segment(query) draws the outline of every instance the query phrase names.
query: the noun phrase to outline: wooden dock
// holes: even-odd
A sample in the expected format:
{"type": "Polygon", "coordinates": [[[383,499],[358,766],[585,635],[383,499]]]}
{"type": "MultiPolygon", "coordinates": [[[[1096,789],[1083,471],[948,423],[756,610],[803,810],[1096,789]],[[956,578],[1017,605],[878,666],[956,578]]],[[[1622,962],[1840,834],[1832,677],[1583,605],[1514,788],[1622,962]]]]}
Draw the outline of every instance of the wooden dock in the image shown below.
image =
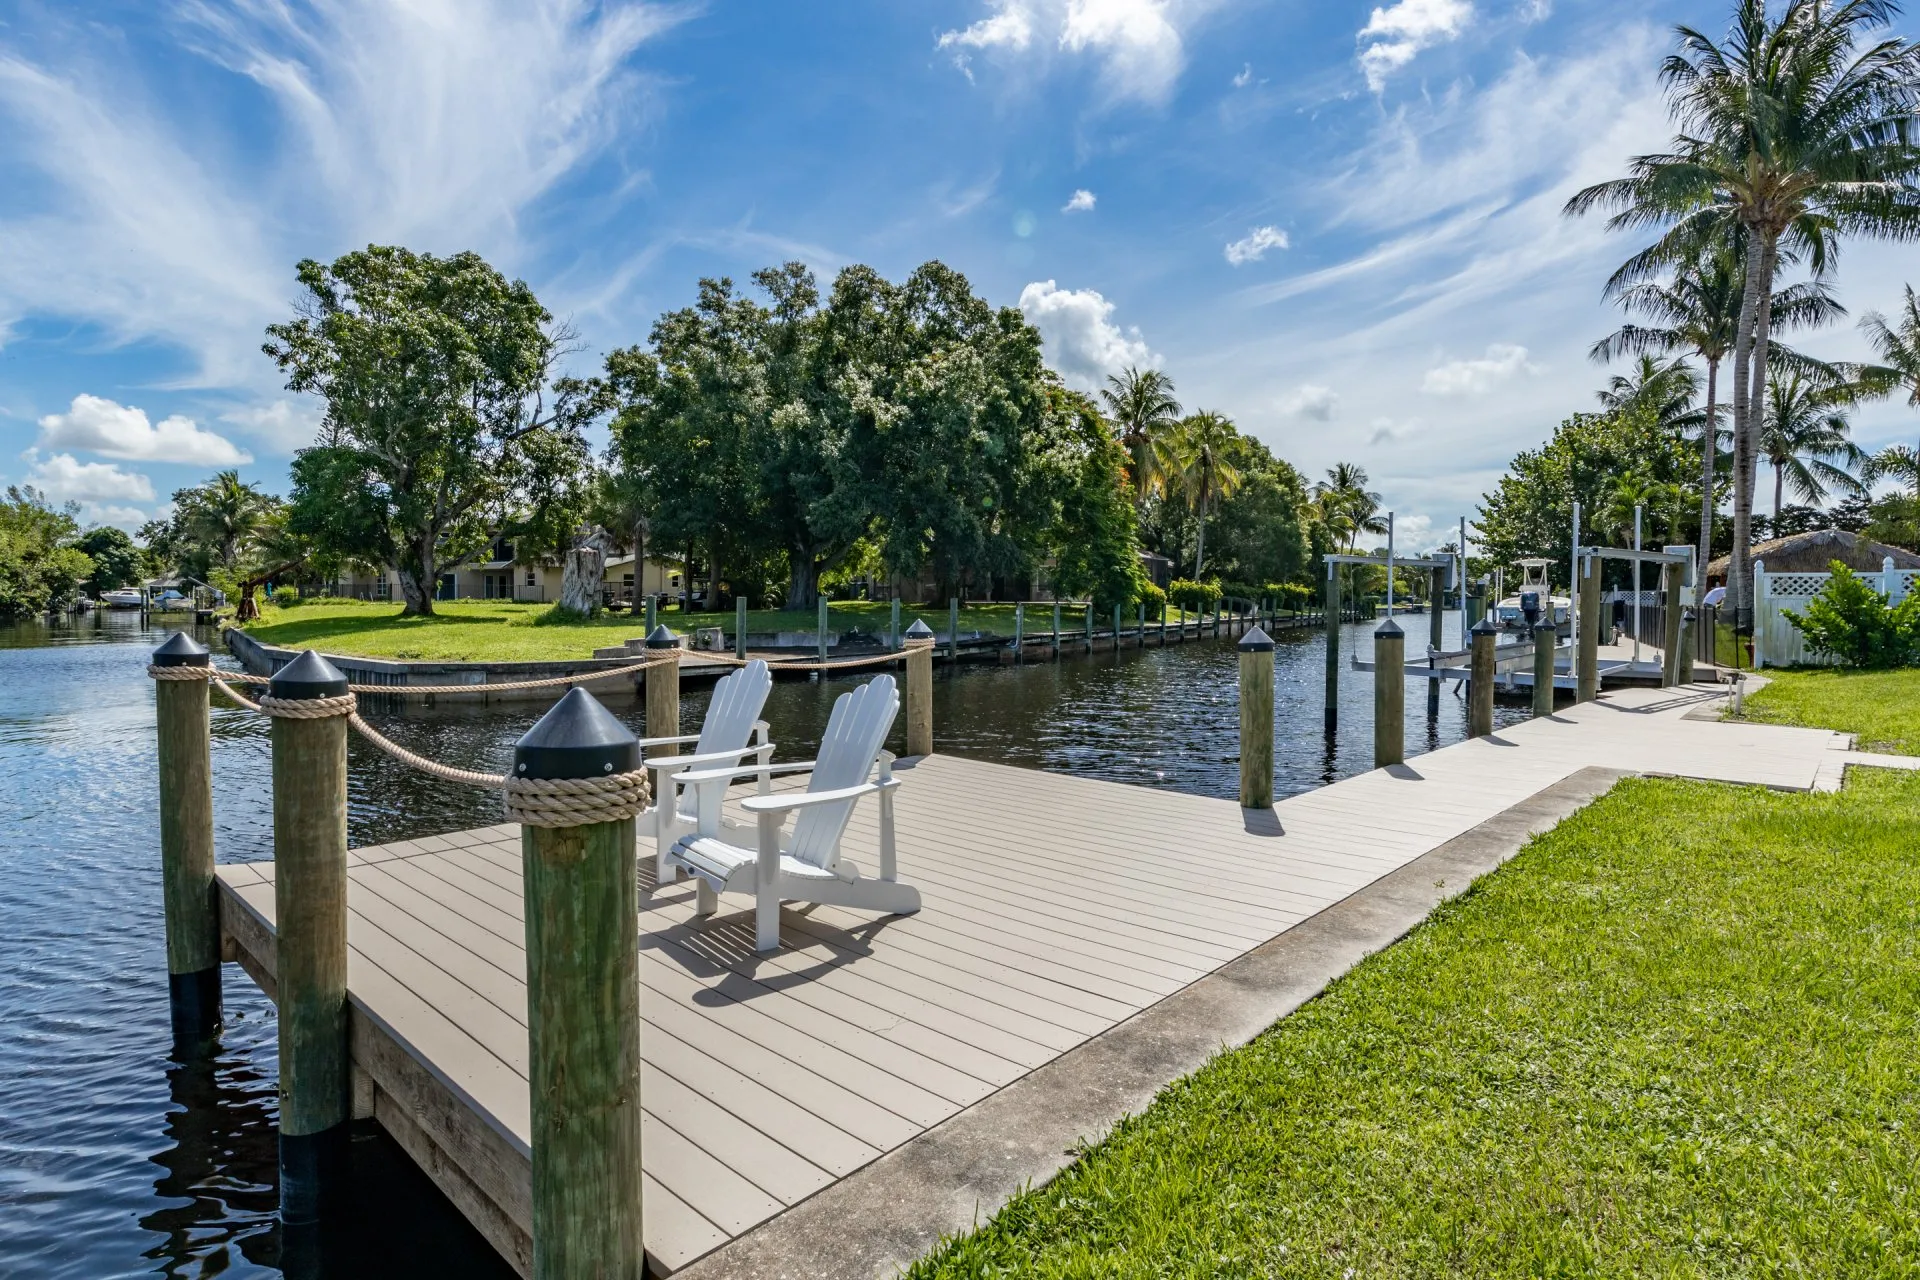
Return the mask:
{"type": "MultiPolygon", "coordinates": [[[[750,901],[723,899],[721,914],[699,923],[685,882],[642,901],[644,1234],[653,1268],[674,1272],[777,1220],[785,1211],[1404,865],[1588,766],[1811,789],[1846,741],[1822,731],[1711,723],[1697,715],[1711,689],[1628,690],[1280,802],[1256,814],[1225,801],[934,755],[901,764],[898,806],[900,875],[921,888],[926,906],[914,917],[878,919],[834,908],[787,909],[779,953],[754,954],[750,901]]],[[[356,1114],[377,1119],[516,1268],[528,1269],[530,1146],[520,829],[498,826],[360,849],[351,854],[348,928],[356,1114]]],[[[271,993],[274,967],[272,862],[220,867],[223,945],[271,993]]],[[[857,809],[847,849],[874,866],[874,808],[857,809]]]]}

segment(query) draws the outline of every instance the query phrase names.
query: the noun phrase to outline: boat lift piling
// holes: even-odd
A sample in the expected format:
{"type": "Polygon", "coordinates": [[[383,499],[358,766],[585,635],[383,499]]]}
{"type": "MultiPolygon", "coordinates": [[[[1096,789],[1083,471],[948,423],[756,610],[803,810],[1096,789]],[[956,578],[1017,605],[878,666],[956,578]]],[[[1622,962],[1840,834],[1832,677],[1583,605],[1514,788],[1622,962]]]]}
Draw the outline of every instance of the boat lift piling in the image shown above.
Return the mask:
{"type": "MultiPolygon", "coordinates": [[[[1394,515],[1389,512],[1387,558],[1331,553],[1324,556],[1328,577],[1326,623],[1327,646],[1324,721],[1325,733],[1330,739],[1337,731],[1339,688],[1341,620],[1342,613],[1339,570],[1341,565],[1384,565],[1388,568],[1387,623],[1392,624],[1395,606],[1394,570],[1401,567],[1428,570],[1437,585],[1444,574],[1452,571],[1455,561],[1449,556],[1401,557],[1394,553],[1394,515]]],[[[1442,673],[1437,663],[1442,621],[1438,592],[1429,606],[1432,613],[1430,634],[1435,638],[1428,660],[1428,671],[1418,672],[1429,680],[1428,704],[1430,711],[1437,713],[1438,689],[1442,673]]],[[[1404,649],[1404,637],[1396,624],[1388,634],[1401,637],[1397,642],[1404,649]]],[[[1356,659],[1356,669],[1375,669],[1376,662],[1360,663],[1356,659]]]]}

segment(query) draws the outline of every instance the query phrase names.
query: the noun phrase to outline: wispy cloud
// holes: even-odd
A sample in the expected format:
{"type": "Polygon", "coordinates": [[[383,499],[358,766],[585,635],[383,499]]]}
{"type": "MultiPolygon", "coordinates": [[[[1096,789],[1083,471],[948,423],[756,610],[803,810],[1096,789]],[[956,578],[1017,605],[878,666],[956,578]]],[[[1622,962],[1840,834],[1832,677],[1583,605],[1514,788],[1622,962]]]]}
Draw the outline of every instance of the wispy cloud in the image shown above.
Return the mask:
{"type": "Polygon", "coordinates": [[[972,54],[1041,57],[1054,52],[1088,55],[1098,59],[1102,83],[1110,100],[1134,99],[1154,104],[1166,102],[1186,63],[1180,23],[1185,14],[1205,9],[1209,0],[999,0],[988,0],[990,12],[967,26],[943,32],[936,40],[936,49],[952,52],[954,64],[972,80],[972,54]],[[1044,32],[1054,33],[1051,44],[1035,37],[1044,32]]]}
{"type": "Polygon", "coordinates": [[[1019,298],[1019,308],[1042,335],[1049,364],[1061,372],[1070,384],[1091,390],[1103,384],[1105,376],[1131,366],[1156,366],[1160,362],[1137,328],[1121,329],[1111,318],[1116,306],[1095,289],[1064,290],[1051,280],[1026,284],[1019,298]]]}
{"type": "Polygon", "coordinates": [[[1537,372],[1539,367],[1529,361],[1527,348],[1521,345],[1495,343],[1488,346],[1484,357],[1451,361],[1428,369],[1422,379],[1422,389],[1428,393],[1447,396],[1482,395],[1523,373],[1537,372]]]}
{"type": "Polygon", "coordinates": [[[79,450],[117,459],[220,467],[235,466],[252,461],[251,456],[218,434],[203,430],[190,419],[176,414],[153,424],[144,410],[88,394],[75,396],[67,412],[40,417],[39,448],[79,450]]]}
{"type": "Polygon", "coordinates": [[[1224,246],[1223,254],[1227,262],[1235,266],[1261,260],[1271,249],[1288,249],[1290,241],[1286,231],[1270,225],[1255,227],[1245,236],[1224,246]]]}
{"type": "Polygon", "coordinates": [[[171,19],[181,52],[208,60],[252,84],[253,107],[208,117],[113,41],[52,42],[61,52],[36,62],[19,53],[0,55],[0,122],[12,135],[9,160],[38,179],[37,208],[0,218],[0,327],[33,314],[95,325],[113,343],[155,342],[181,351],[188,367],[176,385],[266,389],[277,380],[257,352],[263,325],[286,315],[293,294],[292,263],[320,247],[387,241],[440,250],[478,248],[510,271],[523,252],[522,213],[612,142],[645,111],[648,84],[631,65],[634,51],[684,11],[657,5],[560,0],[391,3],[387,0],[195,0],[171,19]],[[265,122],[275,133],[265,170],[251,141],[265,122]]]}
{"type": "Polygon", "coordinates": [[[1234,88],[1243,88],[1250,84],[1253,78],[1251,63],[1246,63],[1240,72],[1231,78],[1231,83],[1234,88]]]}
{"type": "Polygon", "coordinates": [[[1330,421],[1335,415],[1340,397],[1330,388],[1319,384],[1306,383],[1299,386],[1292,392],[1280,400],[1278,406],[1281,413],[1289,417],[1324,422],[1330,421]]]}
{"type": "Polygon", "coordinates": [[[1094,210],[1096,205],[1096,196],[1091,191],[1084,189],[1077,189],[1062,208],[1061,213],[1069,213],[1090,212],[1094,210]]]}
{"type": "Polygon", "coordinates": [[[1364,45],[1358,58],[1370,88],[1379,93],[1391,73],[1409,63],[1424,49],[1457,39],[1476,16],[1470,0],[1399,0],[1388,7],[1373,9],[1368,23],[1358,32],[1357,40],[1364,45]]]}

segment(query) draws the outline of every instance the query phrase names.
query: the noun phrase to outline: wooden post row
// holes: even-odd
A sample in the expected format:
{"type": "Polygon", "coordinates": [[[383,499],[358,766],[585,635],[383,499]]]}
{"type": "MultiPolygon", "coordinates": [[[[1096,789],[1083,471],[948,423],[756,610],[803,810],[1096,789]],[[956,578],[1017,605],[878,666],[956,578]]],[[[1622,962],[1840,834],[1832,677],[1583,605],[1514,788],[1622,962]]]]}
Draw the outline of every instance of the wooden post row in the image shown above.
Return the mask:
{"type": "MultiPolygon", "coordinates": [[[[646,669],[645,675],[646,723],[648,738],[674,737],[680,735],[680,673],[677,661],[646,669]]],[[[647,635],[645,643],[648,659],[654,659],[679,650],[679,638],[664,625],[660,625],[647,635]]]]}
{"type": "Polygon", "coordinates": [[[1493,730],[1493,704],[1496,675],[1495,647],[1498,629],[1489,617],[1482,617],[1471,630],[1470,677],[1468,704],[1468,733],[1470,737],[1488,736],[1493,730]]]}
{"type": "Polygon", "coordinates": [[[1274,641],[1257,626],[1239,640],[1240,803],[1243,808],[1270,809],[1274,801],[1274,688],[1275,666],[1274,641]]]}
{"type": "Polygon", "coordinates": [[[905,634],[905,643],[907,735],[906,752],[909,756],[929,755],[933,749],[932,682],[932,657],[935,637],[924,621],[917,619],[905,634]]]}
{"type": "Polygon", "coordinates": [[[1387,618],[1374,632],[1375,685],[1374,690],[1375,742],[1375,768],[1403,763],[1404,758],[1404,633],[1393,619],[1387,618]]]}

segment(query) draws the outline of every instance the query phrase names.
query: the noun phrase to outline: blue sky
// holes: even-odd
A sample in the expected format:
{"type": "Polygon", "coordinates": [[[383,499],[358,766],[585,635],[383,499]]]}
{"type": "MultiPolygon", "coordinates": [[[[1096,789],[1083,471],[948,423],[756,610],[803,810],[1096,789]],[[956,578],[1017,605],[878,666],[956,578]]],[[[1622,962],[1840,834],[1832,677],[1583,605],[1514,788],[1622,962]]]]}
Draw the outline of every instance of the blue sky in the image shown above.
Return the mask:
{"type": "MultiPolygon", "coordinates": [[[[1519,449],[1538,443],[1606,379],[1584,350],[1617,321],[1597,296],[1604,276],[1634,245],[1557,213],[1567,194],[1669,136],[1654,73],[1678,20],[1720,28],[1727,3],[1558,0],[878,0],[615,4],[472,0],[130,0],[126,3],[0,3],[0,479],[81,501],[89,518],[132,525],[223,464],[283,491],[289,454],[312,436],[316,406],[284,392],[259,347],[264,327],[291,312],[294,262],[380,241],[441,253],[473,248],[535,289],[580,334],[582,372],[693,297],[696,280],[799,257],[823,274],[863,261],[896,278],[930,257],[957,267],[994,303],[1021,306],[1046,335],[1050,361],[1081,387],[1130,362],[1162,366],[1187,406],[1222,410],[1313,477],[1339,459],[1363,463],[1414,543],[1442,538],[1519,449]]],[[[1837,288],[1851,311],[1889,310],[1920,267],[1913,248],[1857,243],[1843,253],[1837,288]]],[[[1920,434],[1920,415],[1895,403],[1863,412],[1855,432],[1868,447],[1920,434]]],[[[1850,325],[1801,342],[1833,357],[1865,354],[1850,325]]]]}

